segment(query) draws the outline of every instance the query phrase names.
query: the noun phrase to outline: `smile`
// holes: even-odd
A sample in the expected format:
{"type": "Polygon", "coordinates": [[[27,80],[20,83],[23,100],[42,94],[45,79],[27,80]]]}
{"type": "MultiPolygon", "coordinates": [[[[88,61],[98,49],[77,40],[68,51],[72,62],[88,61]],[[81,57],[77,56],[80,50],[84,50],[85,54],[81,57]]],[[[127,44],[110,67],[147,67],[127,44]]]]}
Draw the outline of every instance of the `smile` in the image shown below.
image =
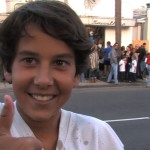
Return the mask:
{"type": "Polygon", "coordinates": [[[35,100],[42,101],[48,101],[52,100],[55,96],[49,95],[44,95],[34,94],[30,94],[35,100]]]}

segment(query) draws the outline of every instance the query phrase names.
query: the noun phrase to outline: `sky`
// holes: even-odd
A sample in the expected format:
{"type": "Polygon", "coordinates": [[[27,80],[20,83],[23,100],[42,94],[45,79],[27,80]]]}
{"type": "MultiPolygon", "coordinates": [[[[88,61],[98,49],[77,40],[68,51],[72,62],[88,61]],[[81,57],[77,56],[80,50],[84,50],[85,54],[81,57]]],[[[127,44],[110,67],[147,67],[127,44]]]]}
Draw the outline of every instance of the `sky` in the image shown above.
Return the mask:
{"type": "Polygon", "coordinates": [[[145,6],[146,8],[146,4],[149,3],[150,3],[150,0],[128,0],[131,4],[133,8],[140,8],[141,6],[145,6]]]}

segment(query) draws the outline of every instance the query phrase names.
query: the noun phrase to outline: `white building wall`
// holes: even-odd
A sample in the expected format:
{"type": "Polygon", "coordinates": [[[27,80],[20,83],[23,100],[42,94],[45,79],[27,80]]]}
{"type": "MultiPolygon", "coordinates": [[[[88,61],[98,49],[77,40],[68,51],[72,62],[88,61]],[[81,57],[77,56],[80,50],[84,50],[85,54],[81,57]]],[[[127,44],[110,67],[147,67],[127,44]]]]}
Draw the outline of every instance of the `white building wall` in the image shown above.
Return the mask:
{"type": "MultiPolygon", "coordinates": [[[[90,9],[91,8],[86,8],[85,5],[84,6],[86,0],[68,0],[68,2],[69,6],[70,6],[75,10],[78,15],[94,16],[107,17],[115,17],[115,0],[96,0],[94,1],[98,1],[97,2],[94,7],[90,9]]],[[[131,5],[129,5],[129,1],[131,0],[122,0],[122,17],[125,18],[133,18],[133,11],[131,5]]]]}
{"type": "Polygon", "coordinates": [[[0,0],[0,13],[9,13],[13,11],[14,11],[16,4],[23,3],[27,2],[25,1],[27,0],[0,0]]]}
{"type": "Polygon", "coordinates": [[[138,40],[137,36],[138,38],[138,26],[135,26],[133,29],[132,39],[134,40],[138,40]]]}
{"type": "MultiPolygon", "coordinates": [[[[122,31],[122,35],[121,39],[122,37],[121,46],[125,46],[125,47],[131,43],[132,43],[132,28],[123,28],[122,31]]],[[[106,42],[109,41],[110,41],[112,45],[116,42],[115,39],[115,31],[113,27],[106,27],[105,32],[105,45],[106,47],[106,42]]]]}
{"type": "Polygon", "coordinates": [[[147,40],[147,32],[148,26],[147,22],[144,23],[143,36],[143,40],[147,40]]]}
{"type": "Polygon", "coordinates": [[[6,4],[5,0],[0,0],[0,13],[5,13],[6,11],[6,4]]]}
{"type": "Polygon", "coordinates": [[[109,41],[110,41],[112,45],[115,43],[115,31],[113,27],[107,27],[105,30],[105,48],[106,46],[106,42],[109,41]]]}
{"type": "Polygon", "coordinates": [[[133,6],[129,3],[132,3],[130,1],[132,0],[122,0],[122,9],[121,7],[122,11],[122,17],[125,18],[133,18],[133,6]]]}
{"type": "Polygon", "coordinates": [[[122,46],[126,46],[132,43],[132,27],[128,27],[130,28],[123,28],[122,33],[122,44],[121,42],[122,46]]]}
{"type": "Polygon", "coordinates": [[[136,25],[137,26],[133,28],[133,30],[134,34],[132,36],[134,41],[135,40],[141,40],[141,36],[142,32],[141,34],[142,28],[142,24],[139,23],[136,25]]]}
{"type": "Polygon", "coordinates": [[[114,17],[115,14],[114,9],[114,0],[98,0],[98,1],[92,9],[88,8],[86,8],[85,4],[85,0],[68,0],[68,2],[69,6],[70,6],[75,10],[78,15],[94,16],[109,17],[114,17]],[[109,2],[109,6],[108,4],[109,2]]]}
{"type": "MultiPolygon", "coordinates": [[[[78,15],[83,16],[97,16],[107,18],[114,18],[115,16],[115,0],[94,0],[98,2],[91,8],[85,6],[85,1],[87,0],[68,0],[68,3],[69,5],[78,15]]],[[[6,5],[6,0],[0,0],[1,1],[0,8],[0,12],[9,12],[14,10],[14,4],[17,3],[23,3],[26,1],[24,0],[12,0],[7,2],[7,4],[6,5]]],[[[122,0],[122,18],[133,18],[133,13],[132,8],[129,4],[130,0],[122,0]]],[[[125,27],[127,28],[123,28],[122,33],[122,44],[120,45],[126,45],[132,42],[132,31],[130,27],[125,27]]],[[[110,41],[113,43],[111,44],[115,43],[115,27],[105,27],[105,42],[110,41]]],[[[61,0],[59,1],[63,1],[65,0],[61,0]]]]}
{"type": "MultiPolygon", "coordinates": [[[[114,18],[115,16],[115,0],[97,0],[97,4],[92,8],[86,8],[84,4],[85,0],[68,0],[68,4],[72,7],[77,14],[81,16],[96,16],[110,18],[114,18]]],[[[122,0],[122,18],[128,18],[132,19],[133,17],[133,12],[132,7],[130,4],[129,6],[130,0],[122,0]]],[[[131,27],[127,27],[122,29],[122,41],[121,45],[127,45],[131,43],[132,43],[132,31],[131,27]]],[[[115,27],[107,27],[106,25],[105,30],[105,40],[104,38],[105,43],[110,40],[113,45],[115,42],[115,27]]]]}

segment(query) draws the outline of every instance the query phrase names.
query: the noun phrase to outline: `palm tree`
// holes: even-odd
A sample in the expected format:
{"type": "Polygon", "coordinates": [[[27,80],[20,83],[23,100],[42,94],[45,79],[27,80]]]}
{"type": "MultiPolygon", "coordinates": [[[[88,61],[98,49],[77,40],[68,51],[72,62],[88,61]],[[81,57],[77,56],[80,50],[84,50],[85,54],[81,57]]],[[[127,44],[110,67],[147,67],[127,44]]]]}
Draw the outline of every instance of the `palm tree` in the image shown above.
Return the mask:
{"type": "Polygon", "coordinates": [[[118,41],[118,43],[121,47],[121,0],[115,0],[115,39],[117,43],[118,41]]]}
{"type": "Polygon", "coordinates": [[[89,9],[93,9],[96,4],[98,0],[84,0],[84,2],[85,8],[89,9]]]}

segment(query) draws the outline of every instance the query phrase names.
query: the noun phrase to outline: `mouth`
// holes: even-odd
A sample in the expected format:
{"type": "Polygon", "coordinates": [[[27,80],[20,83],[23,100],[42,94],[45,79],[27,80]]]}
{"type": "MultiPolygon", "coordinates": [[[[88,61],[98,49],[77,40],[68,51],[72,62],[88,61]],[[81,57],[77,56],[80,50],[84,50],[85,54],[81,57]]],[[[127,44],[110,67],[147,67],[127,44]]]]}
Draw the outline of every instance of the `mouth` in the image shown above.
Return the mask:
{"type": "Polygon", "coordinates": [[[56,96],[57,95],[52,95],[38,94],[30,94],[32,93],[28,94],[34,99],[38,101],[44,101],[42,102],[47,101],[52,101],[56,96]]]}

